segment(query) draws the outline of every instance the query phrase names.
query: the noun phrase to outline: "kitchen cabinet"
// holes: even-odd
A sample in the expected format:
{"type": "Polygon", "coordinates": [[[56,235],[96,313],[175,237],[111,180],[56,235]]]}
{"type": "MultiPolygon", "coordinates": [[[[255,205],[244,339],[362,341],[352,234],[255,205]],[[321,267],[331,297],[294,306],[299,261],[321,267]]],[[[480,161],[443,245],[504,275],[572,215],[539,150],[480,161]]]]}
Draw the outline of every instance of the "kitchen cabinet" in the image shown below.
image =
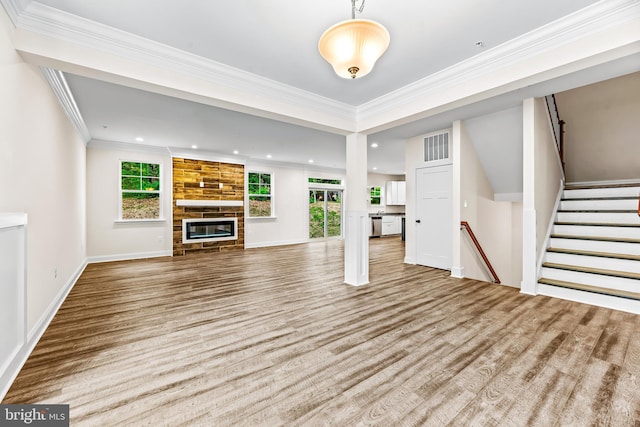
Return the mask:
{"type": "Polygon", "coordinates": [[[383,215],[382,218],[382,235],[392,235],[401,233],[401,215],[383,215]]]}
{"type": "Polygon", "coordinates": [[[405,205],[406,201],[406,181],[387,181],[385,186],[386,198],[386,205],[405,205]]]}

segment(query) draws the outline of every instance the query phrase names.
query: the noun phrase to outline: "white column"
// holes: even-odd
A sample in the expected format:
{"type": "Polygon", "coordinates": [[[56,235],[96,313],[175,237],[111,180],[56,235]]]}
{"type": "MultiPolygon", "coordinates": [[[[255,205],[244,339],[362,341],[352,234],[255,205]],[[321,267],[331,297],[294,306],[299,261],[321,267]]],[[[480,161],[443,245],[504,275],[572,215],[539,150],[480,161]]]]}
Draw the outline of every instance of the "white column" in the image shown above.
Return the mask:
{"type": "Polygon", "coordinates": [[[345,242],[344,246],[345,260],[344,264],[345,274],[344,283],[356,286],[369,284],[369,252],[368,213],[367,208],[368,204],[367,181],[367,136],[357,133],[346,136],[346,170],[345,225],[345,242]]]}
{"type": "Polygon", "coordinates": [[[453,205],[452,212],[452,260],[451,277],[464,278],[464,269],[462,265],[461,254],[461,233],[460,229],[461,213],[461,164],[462,160],[461,155],[462,122],[459,120],[453,122],[452,131],[452,145],[451,154],[453,162],[452,169],[453,176],[452,191],[452,201],[453,205]]]}
{"type": "Polygon", "coordinates": [[[522,221],[523,235],[522,268],[523,279],[521,283],[521,293],[533,295],[537,295],[537,255],[536,222],[535,195],[535,101],[532,97],[523,101],[523,217],[522,221]]]}

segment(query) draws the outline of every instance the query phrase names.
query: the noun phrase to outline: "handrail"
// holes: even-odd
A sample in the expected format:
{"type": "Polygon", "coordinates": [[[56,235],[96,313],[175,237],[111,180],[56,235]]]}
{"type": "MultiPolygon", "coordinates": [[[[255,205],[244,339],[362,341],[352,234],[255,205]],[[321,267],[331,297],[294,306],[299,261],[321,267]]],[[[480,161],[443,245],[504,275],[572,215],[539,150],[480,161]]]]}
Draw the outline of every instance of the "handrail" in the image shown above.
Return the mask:
{"type": "Polygon", "coordinates": [[[480,255],[491,274],[493,278],[493,282],[499,284],[501,283],[496,272],[495,271],[492,266],[470,226],[467,221],[461,221],[461,228],[466,229],[480,255]]]}
{"type": "Polygon", "coordinates": [[[557,103],[555,98],[555,94],[550,95],[553,103],[553,108],[555,112],[555,122],[549,103],[549,96],[545,96],[545,101],[547,106],[547,110],[552,124],[553,133],[563,170],[565,169],[564,152],[564,129],[565,121],[561,120],[559,114],[557,103]],[[557,122],[558,128],[557,133],[555,124],[557,122]]]}

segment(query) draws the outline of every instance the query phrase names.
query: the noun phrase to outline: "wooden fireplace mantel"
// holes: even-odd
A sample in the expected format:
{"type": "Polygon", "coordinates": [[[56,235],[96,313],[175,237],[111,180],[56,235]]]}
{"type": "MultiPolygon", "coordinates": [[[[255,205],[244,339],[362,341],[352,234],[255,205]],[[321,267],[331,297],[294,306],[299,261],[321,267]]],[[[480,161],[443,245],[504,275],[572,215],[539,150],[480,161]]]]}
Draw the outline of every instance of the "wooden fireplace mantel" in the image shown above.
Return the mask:
{"type": "Polygon", "coordinates": [[[239,200],[189,200],[181,199],[176,201],[176,206],[197,207],[236,207],[244,205],[243,201],[239,200]]]}

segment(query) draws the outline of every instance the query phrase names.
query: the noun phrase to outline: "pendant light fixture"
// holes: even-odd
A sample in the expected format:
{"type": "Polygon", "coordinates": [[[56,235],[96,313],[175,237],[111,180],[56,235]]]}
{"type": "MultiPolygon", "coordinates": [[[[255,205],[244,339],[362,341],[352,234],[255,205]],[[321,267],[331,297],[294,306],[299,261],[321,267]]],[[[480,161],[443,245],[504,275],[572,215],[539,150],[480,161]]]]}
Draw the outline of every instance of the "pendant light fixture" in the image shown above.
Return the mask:
{"type": "MultiPolygon", "coordinates": [[[[318,45],[321,56],[332,65],[333,69],[340,77],[353,79],[363,77],[371,71],[376,62],[387,49],[390,41],[390,36],[385,27],[374,21],[363,19],[355,19],[356,0],[351,0],[352,6],[352,19],[337,23],[325,31],[320,38],[318,45]]],[[[358,12],[362,12],[365,0],[363,0],[358,12]]]]}

